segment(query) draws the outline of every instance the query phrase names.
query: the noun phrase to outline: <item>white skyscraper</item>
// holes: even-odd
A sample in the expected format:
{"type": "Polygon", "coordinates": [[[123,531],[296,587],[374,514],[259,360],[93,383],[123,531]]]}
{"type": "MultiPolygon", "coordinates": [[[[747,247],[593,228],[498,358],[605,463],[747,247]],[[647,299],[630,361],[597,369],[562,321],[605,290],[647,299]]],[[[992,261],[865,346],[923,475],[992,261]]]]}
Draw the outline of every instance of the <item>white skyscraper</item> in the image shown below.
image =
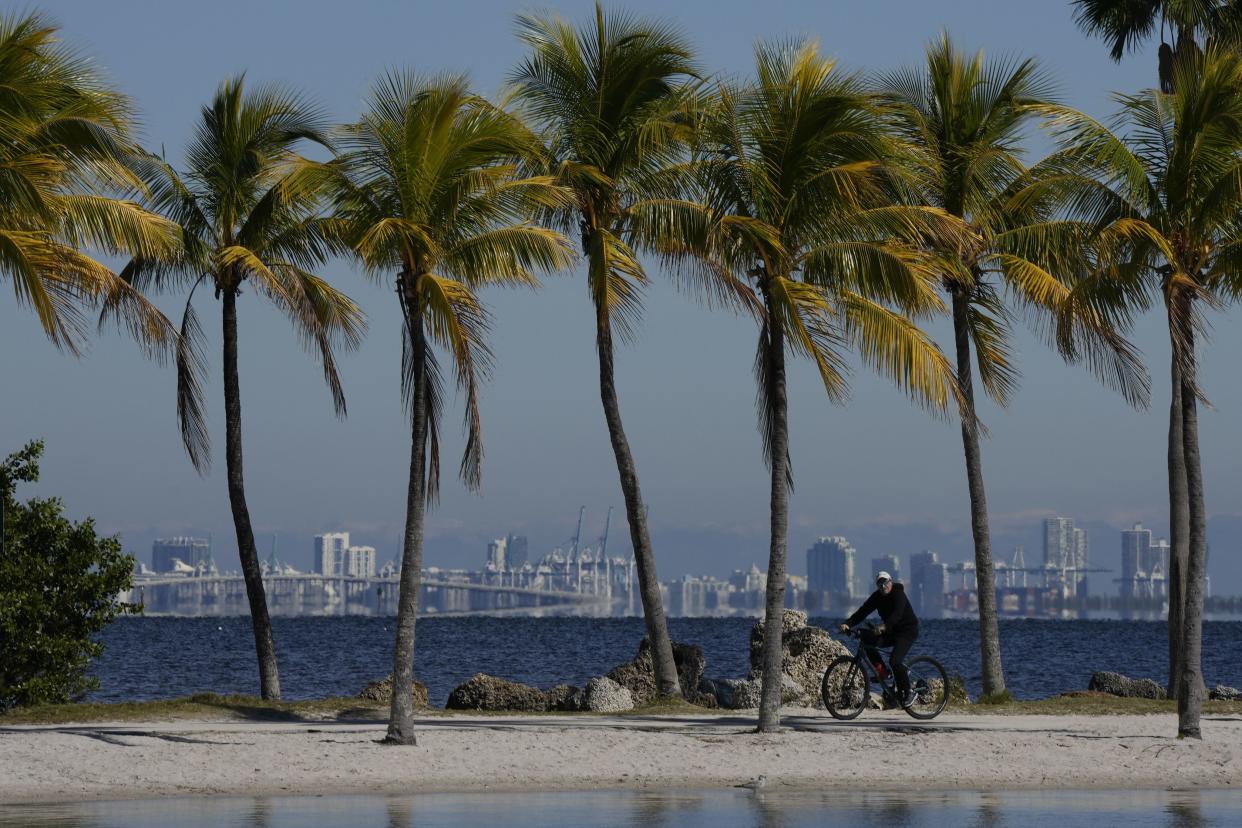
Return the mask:
{"type": "Polygon", "coordinates": [[[374,547],[368,546],[350,546],[346,552],[342,574],[348,577],[361,578],[370,578],[376,575],[376,551],[374,547]]]}
{"type": "Polygon", "coordinates": [[[488,544],[487,563],[488,568],[498,572],[505,572],[506,565],[507,538],[498,538],[488,544]]]}
{"type": "Polygon", "coordinates": [[[1121,531],[1122,544],[1120,594],[1124,598],[1140,598],[1149,597],[1148,588],[1150,573],[1146,566],[1150,561],[1150,550],[1152,543],[1152,532],[1144,528],[1141,523],[1135,523],[1132,529],[1121,531]]]}
{"type": "Polygon", "coordinates": [[[1087,575],[1085,571],[1089,565],[1089,540],[1086,530],[1074,527],[1072,535],[1072,560],[1070,564],[1075,571],[1068,579],[1072,594],[1087,593],[1087,575]]]}
{"type": "Polygon", "coordinates": [[[1044,525],[1044,565],[1060,570],[1074,565],[1074,529],[1072,519],[1060,517],[1045,518],[1044,525]]]}
{"type": "Polygon", "coordinates": [[[321,574],[329,576],[340,576],[348,574],[345,570],[345,558],[350,545],[349,532],[338,532],[318,535],[314,536],[314,563],[315,571],[321,574]]]}
{"type": "Polygon", "coordinates": [[[807,551],[808,591],[831,593],[849,598],[856,592],[855,569],[856,551],[845,537],[834,536],[832,537],[820,537],[807,551]]]}

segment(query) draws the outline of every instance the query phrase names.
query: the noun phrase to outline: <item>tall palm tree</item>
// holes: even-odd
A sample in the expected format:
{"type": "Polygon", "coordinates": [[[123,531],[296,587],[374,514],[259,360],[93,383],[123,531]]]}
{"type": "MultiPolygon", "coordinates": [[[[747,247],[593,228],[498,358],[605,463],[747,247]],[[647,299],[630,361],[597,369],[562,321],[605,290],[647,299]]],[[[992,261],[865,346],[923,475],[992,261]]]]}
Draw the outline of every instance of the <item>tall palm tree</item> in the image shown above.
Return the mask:
{"type": "Polygon", "coordinates": [[[650,224],[665,224],[666,251],[715,296],[753,312],[761,332],[755,362],[759,424],[770,474],[770,539],[759,730],[770,733],[779,729],[788,500],[791,484],[786,385],[786,352],[812,359],[831,400],[842,401],[846,393],[845,353],[852,346],[865,362],[897,381],[917,402],[940,411],[956,398],[952,366],[931,339],[900,310],[918,313],[943,310],[931,258],[901,240],[953,231],[954,223],[936,209],[894,205],[892,195],[893,142],[881,110],[858,77],[842,73],[809,42],[756,46],[756,80],[744,86],[723,85],[701,122],[700,143],[689,175],[697,184],[694,198],[670,200],[648,211],[650,224]]]}
{"type": "Polygon", "coordinates": [[[1127,50],[1131,51],[1158,31],[1160,42],[1158,53],[1158,71],[1162,91],[1171,92],[1176,59],[1182,54],[1200,48],[1199,41],[1217,40],[1236,44],[1242,33],[1242,5],[1233,0],[1073,0],[1076,21],[1085,32],[1103,38],[1110,46],[1110,56],[1118,62],[1127,50]],[[1165,42],[1166,32],[1173,42],[1165,42]]]}
{"type": "MultiPolygon", "coordinates": [[[[0,16],[0,279],[12,280],[17,302],[33,309],[47,337],[57,346],[77,356],[84,345],[88,308],[101,304],[152,354],[161,357],[177,338],[166,317],[108,268],[81,249],[91,247],[106,253],[162,253],[175,245],[176,227],[129,200],[112,197],[141,187],[128,162],[137,150],[133,143],[134,114],[128,100],[105,84],[91,64],[58,41],[56,24],[40,13],[0,16]]],[[[0,550],[3,554],[3,513],[0,509],[0,550]]]]}
{"type": "Polygon", "coordinates": [[[1060,158],[1088,174],[1082,179],[1065,178],[1064,201],[1095,234],[1096,258],[1093,277],[1083,284],[1083,295],[1098,304],[1142,309],[1162,298],[1166,310],[1175,374],[1180,380],[1181,432],[1188,508],[1187,559],[1177,692],[1180,736],[1200,738],[1202,617],[1206,548],[1204,495],[1197,425],[1197,404],[1202,395],[1197,376],[1197,349],[1203,327],[1202,309],[1242,295],[1242,234],[1236,217],[1242,213],[1242,56],[1211,46],[1203,52],[1183,54],[1173,69],[1174,94],[1151,90],[1133,95],[1116,96],[1121,108],[1112,130],[1078,113],[1063,113],[1054,123],[1065,148],[1060,158]]]}
{"type": "Polygon", "coordinates": [[[945,33],[929,45],[925,65],[880,76],[879,93],[893,104],[897,130],[915,150],[912,198],[919,204],[939,208],[962,221],[967,237],[937,251],[943,261],[942,285],[951,299],[958,381],[963,401],[961,432],[966,464],[977,579],[983,691],[986,696],[1002,696],[1006,691],[1001,658],[993,565],[972,365],[972,346],[984,392],[1002,407],[1008,403],[1018,380],[1009,342],[1014,318],[1003,297],[1012,296],[1022,308],[1046,316],[1048,337],[1068,360],[1083,357],[1135,405],[1147,402],[1147,375],[1133,350],[1093,308],[1071,301],[1073,280],[1078,269],[1076,231],[1055,219],[1044,191],[1032,187],[1032,174],[1021,160],[1023,134],[1049,103],[1051,84],[1033,60],[985,62],[982,52],[969,56],[956,49],[945,33]]]}
{"type": "Polygon", "coordinates": [[[479,487],[482,455],[478,383],[492,360],[486,340],[490,316],[475,294],[480,286],[534,286],[534,269],[554,270],[570,265],[573,252],[560,234],[529,222],[534,210],[561,207],[568,196],[548,177],[523,173],[544,163],[542,143],[517,117],[471,92],[464,76],[423,77],[394,73],[375,85],[361,121],[345,128],[337,189],[336,227],[371,276],[385,280],[393,276],[403,319],[402,388],[411,414],[411,453],[394,659],[391,713],[385,742],[413,745],[412,673],[418,593],[421,577],[425,507],[437,494],[439,474],[439,430],[444,390],[437,347],[448,354],[459,390],[464,392],[466,443],[459,473],[469,488],[479,487]]]}
{"type": "Polygon", "coordinates": [[[33,309],[51,342],[75,355],[81,351],[87,326],[87,308],[104,300],[143,344],[159,350],[172,345],[176,335],[164,316],[107,267],[80,250],[86,246],[107,253],[161,254],[174,248],[177,227],[130,200],[108,197],[118,191],[132,193],[142,186],[130,164],[136,152],[133,136],[135,116],[128,98],[108,87],[90,62],[59,41],[56,25],[40,12],[0,16],[0,276],[12,280],[17,301],[33,309]]]}
{"type": "Polygon", "coordinates": [[[323,192],[319,166],[296,152],[301,143],[329,146],[324,121],[318,110],[298,95],[273,85],[247,90],[241,75],[223,82],[202,114],[187,154],[184,175],[162,159],[149,156],[142,167],[154,207],[180,226],[181,244],[174,256],[134,258],[122,273],[134,286],[161,290],[188,289],[177,350],[177,409],[184,447],[200,473],[209,466],[209,442],[201,384],[205,373],[203,333],[192,303],[198,286],[206,284],[222,303],[223,357],[228,492],[254,632],[263,699],[280,698],[280,687],[274,642],[244,485],[238,355],[238,299],[247,284],[288,316],[305,347],[319,358],[338,416],[347,410],[333,355],[334,347],[356,348],[365,329],[363,314],[350,299],[312,272],[332,252],[327,231],[317,212],[323,192]]]}
{"type": "Polygon", "coordinates": [[[662,170],[682,155],[688,138],[685,82],[696,75],[691,49],[681,34],[657,22],[633,19],[622,13],[605,13],[597,3],[593,23],[577,30],[557,17],[523,16],[518,19],[520,35],[532,51],[511,76],[519,98],[545,133],[559,181],[574,192],[574,203],[549,215],[551,224],[578,238],[587,263],[588,288],[594,308],[601,400],[619,475],[634,554],[647,634],[651,643],[657,693],[669,696],[681,695],[635,462],[624,430],[614,375],[614,337],[630,340],[641,308],[641,294],[648,277],[637,254],[653,244],[635,225],[634,216],[651,200],[668,196],[662,170]]]}
{"type": "MultiPolygon", "coordinates": [[[[1161,91],[1175,92],[1174,66],[1181,55],[1199,51],[1203,45],[1216,41],[1236,46],[1242,38],[1242,4],[1224,0],[1075,0],[1077,22],[1086,32],[1102,37],[1111,44],[1110,55],[1119,62],[1127,50],[1133,50],[1159,27],[1158,69],[1161,91]],[[1165,43],[1166,27],[1173,44],[1165,43]]],[[[1171,368],[1171,396],[1167,455],[1170,513],[1170,554],[1167,580],[1169,597],[1167,618],[1169,646],[1167,693],[1177,698],[1183,645],[1182,635],[1188,561],[1189,525],[1188,483],[1184,454],[1181,389],[1183,385],[1175,359],[1171,368]]]]}

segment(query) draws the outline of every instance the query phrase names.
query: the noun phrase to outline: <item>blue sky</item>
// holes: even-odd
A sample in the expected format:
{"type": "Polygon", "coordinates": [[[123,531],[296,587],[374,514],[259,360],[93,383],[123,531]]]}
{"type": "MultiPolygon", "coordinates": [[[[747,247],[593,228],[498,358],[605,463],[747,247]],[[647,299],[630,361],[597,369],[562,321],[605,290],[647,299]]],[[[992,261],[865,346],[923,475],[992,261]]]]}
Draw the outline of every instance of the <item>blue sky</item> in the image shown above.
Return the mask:
{"type": "MultiPolygon", "coordinates": [[[[250,80],[287,82],[308,92],[338,121],[355,117],[371,80],[390,67],[468,71],[481,92],[496,94],[523,50],[514,35],[514,14],[549,7],[576,21],[591,13],[585,1],[534,6],[501,2],[275,2],[153,3],[112,1],[42,3],[63,25],[63,36],[92,57],[139,105],[147,143],[178,159],[200,108],[224,76],[244,70],[250,80]]],[[[196,475],[181,450],[175,424],[173,370],[143,360],[132,343],[105,332],[81,361],[58,353],[10,298],[0,303],[0,452],[38,435],[49,442],[40,492],[62,495],[73,514],[91,514],[145,560],[155,535],[211,532],[221,564],[235,566],[236,556],[224,480],[218,306],[209,300],[196,304],[211,339],[214,466],[208,478],[196,475]]],[[[409,439],[398,398],[399,326],[393,295],[337,261],[323,271],[370,315],[371,333],[359,351],[340,359],[351,416],[338,422],[314,361],[301,352],[289,325],[250,294],[241,298],[241,367],[248,495],[261,548],[278,532],[282,554],[297,565],[309,565],[312,533],[343,528],[393,558],[403,518],[409,439]]],[[[754,423],[751,365],[756,333],[750,320],[702,309],[655,273],[638,342],[617,353],[621,403],[650,511],[662,578],[697,571],[721,573],[766,558],[767,484],[754,423]]],[[[624,512],[599,403],[589,301],[580,272],[549,276],[542,291],[493,294],[495,375],[484,391],[485,481],[479,496],[446,477],[441,503],[429,519],[428,562],[472,566],[484,557],[486,537],[526,531],[535,553],[569,537],[580,505],[588,505],[588,537],[598,536],[609,504],[624,512]]],[[[1138,519],[1162,533],[1167,523],[1164,458],[1168,349],[1159,318],[1142,319],[1133,337],[1152,367],[1155,389],[1151,411],[1134,412],[1080,368],[1067,367],[1028,334],[1017,343],[1024,381],[1009,411],[985,406],[984,466],[999,556],[1025,543],[1028,562],[1038,558],[1038,521],[1057,512],[1089,525],[1096,561],[1115,568],[1121,528],[1138,519]]],[[[791,567],[803,572],[802,551],[817,534],[846,534],[865,557],[934,547],[954,561],[970,555],[967,501],[958,426],[928,417],[885,383],[859,371],[848,406],[831,407],[809,366],[798,365],[791,376],[791,424],[796,490],[791,503],[791,567]]],[[[1110,90],[1132,91],[1154,83],[1154,48],[1116,65],[1101,44],[1076,32],[1068,2],[634,2],[625,8],[677,22],[691,35],[707,70],[743,76],[756,38],[815,37],[849,69],[879,70],[917,63],[927,40],[946,27],[962,46],[1036,58],[1058,79],[1065,101],[1100,117],[1110,114],[1110,90]]],[[[1242,349],[1238,313],[1218,315],[1202,373],[1214,408],[1200,417],[1217,591],[1242,592],[1242,388],[1232,361],[1242,349]]],[[[461,446],[456,409],[446,422],[446,470],[461,446]]],[[[628,549],[623,520],[614,520],[613,550],[628,549]]],[[[177,297],[165,297],[160,306],[179,314],[177,297]]],[[[949,346],[943,324],[932,329],[949,346]]]]}

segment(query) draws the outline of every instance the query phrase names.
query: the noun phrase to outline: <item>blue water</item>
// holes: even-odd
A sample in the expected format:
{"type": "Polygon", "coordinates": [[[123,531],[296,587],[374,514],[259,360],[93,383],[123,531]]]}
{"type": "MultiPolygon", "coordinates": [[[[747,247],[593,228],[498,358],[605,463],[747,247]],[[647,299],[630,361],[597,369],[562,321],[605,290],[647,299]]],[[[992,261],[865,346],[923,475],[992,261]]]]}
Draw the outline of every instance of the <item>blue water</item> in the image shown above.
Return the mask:
{"type": "MultiPolygon", "coordinates": [[[[546,688],[565,682],[579,686],[633,656],[644,633],[642,619],[459,617],[420,618],[417,627],[415,675],[428,686],[433,704],[442,705],[453,688],[478,671],[546,688]]],[[[92,698],[102,700],[171,698],[204,691],[258,695],[258,684],[253,641],[248,618],[169,618],[127,617],[114,622],[101,634],[106,650],[93,668],[102,685],[92,698]]],[[[1167,648],[1166,628],[1161,622],[1001,620],[1000,627],[1007,685],[1017,698],[1038,698],[1085,687],[1094,670],[1111,670],[1164,683],[1167,648]]],[[[288,699],[354,695],[368,682],[386,675],[392,670],[393,618],[307,617],[273,619],[283,695],[288,699]]],[[[754,620],[742,618],[669,619],[673,640],[698,644],[705,650],[709,677],[741,677],[748,672],[748,636],[754,620]]],[[[962,674],[973,695],[979,692],[978,624],[972,620],[924,621],[914,652],[935,655],[951,674],[962,674]]],[[[1242,621],[1211,621],[1204,626],[1204,668],[1207,683],[1242,687],[1242,621]]]]}
{"type": "Polygon", "coordinates": [[[1223,828],[1242,822],[1242,798],[1233,791],[1036,791],[792,792],[756,795],[718,791],[608,791],[545,793],[427,794],[408,796],[340,796],[245,799],[205,798],[0,807],[0,828],[202,828],[222,826],[257,828],[448,828],[477,825],[534,828],[549,826],[643,826],[647,828],[817,828],[837,825],[858,828],[920,828],[927,826],[961,826],[965,828],[1099,828],[1116,824],[1132,828],[1223,828]]]}

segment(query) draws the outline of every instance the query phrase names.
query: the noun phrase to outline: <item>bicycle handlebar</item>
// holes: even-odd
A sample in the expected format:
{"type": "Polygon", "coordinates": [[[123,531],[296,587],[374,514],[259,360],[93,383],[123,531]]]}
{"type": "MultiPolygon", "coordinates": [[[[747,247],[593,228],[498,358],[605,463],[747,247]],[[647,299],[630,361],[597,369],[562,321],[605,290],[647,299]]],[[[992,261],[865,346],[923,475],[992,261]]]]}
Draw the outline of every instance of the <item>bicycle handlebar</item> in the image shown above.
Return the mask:
{"type": "Polygon", "coordinates": [[[860,639],[864,631],[869,632],[877,636],[881,636],[885,633],[885,629],[884,625],[864,624],[849,628],[844,634],[855,639],[860,639]]]}

